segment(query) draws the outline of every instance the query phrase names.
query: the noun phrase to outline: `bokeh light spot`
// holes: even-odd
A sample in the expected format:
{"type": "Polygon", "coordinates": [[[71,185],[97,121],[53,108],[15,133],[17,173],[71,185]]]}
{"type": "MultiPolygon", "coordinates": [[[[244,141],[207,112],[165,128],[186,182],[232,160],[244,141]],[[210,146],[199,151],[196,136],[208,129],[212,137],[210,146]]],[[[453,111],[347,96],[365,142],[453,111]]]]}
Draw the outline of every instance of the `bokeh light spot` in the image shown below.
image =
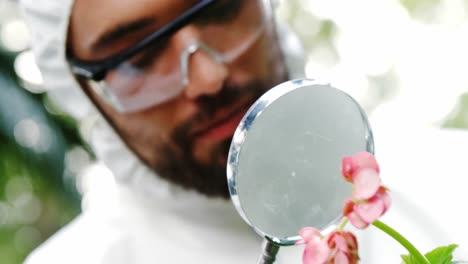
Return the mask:
{"type": "Polygon", "coordinates": [[[14,243],[15,247],[18,252],[25,253],[30,251],[38,245],[42,240],[42,236],[41,232],[37,229],[33,227],[29,226],[25,226],[16,231],[14,238],[14,243]]]}
{"type": "Polygon", "coordinates": [[[9,203],[13,203],[18,197],[25,193],[31,193],[33,190],[33,186],[31,182],[30,178],[22,176],[16,176],[18,177],[13,177],[9,179],[5,186],[4,190],[6,199],[9,203]]]}
{"type": "Polygon", "coordinates": [[[16,57],[14,64],[14,68],[16,73],[20,79],[22,84],[24,88],[30,92],[35,93],[41,93],[46,90],[43,84],[43,80],[42,75],[35,61],[32,51],[24,51],[16,57]]]}
{"type": "Polygon", "coordinates": [[[26,118],[18,122],[14,128],[14,136],[17,143],[23,147],[30,148],[35,151],[41,153],[48,151],[52,143],[52,138],[50,128],[44,124],[40,124],[36,121],[30,118],[26,118]]]}
{"type": "Polygon", "coordinates": [[[41,215],[42,209],[42,205],[39,199],[32,193],[23,193],[13,201],[12,205],[13,204],[15,211],[16,222],[23,224],[31,224],[37,221],[41,215]]]}
{"type": "Polygon", "coordinates": [[[38,142],[40,137],[40,130],[39,126],[36,121],[28,118],[29,119],[24,119],[17,123],[15,127],[14,128],[14,137],[18,144],[24,147],[31,148],[35,146],[38,142]]]}
{"type": "Polygon", "coordinates": [[[28,29],[26,25],[23,21],[19,19],[14,20],[10,21],[5,24],[1,27],[0,35],[0,39],[3,46],[8,50],[12,52],[18,52],[26,49],[29,45],[30,39],[30,35],[28,29]]]}

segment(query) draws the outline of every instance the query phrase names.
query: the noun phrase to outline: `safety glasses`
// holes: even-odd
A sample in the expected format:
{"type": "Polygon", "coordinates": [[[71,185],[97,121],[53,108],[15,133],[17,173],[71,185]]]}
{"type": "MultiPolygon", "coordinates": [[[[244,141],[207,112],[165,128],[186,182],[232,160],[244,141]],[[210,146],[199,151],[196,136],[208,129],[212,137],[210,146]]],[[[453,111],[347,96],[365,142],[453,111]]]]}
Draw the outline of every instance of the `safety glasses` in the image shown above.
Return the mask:
{"type": "Polygon", "coordinates": [[[189,82],[189,68],[191,55],[197,52],[203,52],[217,63],[228,65],[233,62],[248,50],[259,38],[264,32],[267,26],[268,10],[263,0],[202,0],[186,10],[173,20],[125,50],[106,59],[95,61],[83,61],[68,54],[68,59],[72,72],[76,75],[84,78],[92,89],[117,110],[121,112],[137,112],[164,103],[178,96],[189,82]],[[178,44],[176,34],[183,29],[192,29],[195,37],[186,45],[182,47],[178,44]]]}

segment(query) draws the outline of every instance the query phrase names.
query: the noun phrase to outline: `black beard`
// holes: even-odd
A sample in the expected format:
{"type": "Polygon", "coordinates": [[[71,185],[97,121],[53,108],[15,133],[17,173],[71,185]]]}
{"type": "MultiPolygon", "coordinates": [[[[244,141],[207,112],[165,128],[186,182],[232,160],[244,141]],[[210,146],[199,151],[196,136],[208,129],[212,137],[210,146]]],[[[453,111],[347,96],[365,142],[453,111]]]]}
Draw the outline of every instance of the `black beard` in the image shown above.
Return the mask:
{"type": "Polygon", "coordinates": [[[150,165],[157,172],[159,176],[188,189],[192,189],[211,197],[220,197],[229,198],[229,192],[227,184],[226,168],[227,158],[232,138],[227,139],[219,144],[210,154],[209,161],[203,163],[195,159],[193,155],[193,139],[189,135],[189,131],[193,128],[195,124],[206,123],[207,120],[211,120],[216,111],[221,108],[232,105],[239,100],[249,98],[251,105],[262,95],[272,87],[288,79],[289,75],[285,67],[283,58],[278,46],[274,45],[272,53],[278,55],[269,62],[272,73],[272,78],[266,81],[255,81],[241,87],[231,86],[227,85],[216,95],[198,98],[198,102],[200,111],[195,117],[175,129],[172,134],[171,140],[173,144],[166,144],[154,150],[161,159],[155,164],[150,165]]]}
{"type": "Polygon", "coordinates": [[[223,141],[214,148],[209,155],[208,162],[200,162],[193,157],[193,138],[188,134],[196,124],[205,123],[212,118],[216,111],[222,107],[226,107],[245,98],[249,98],[249,104],[253,104],[264,92],[268,90],[271,86],[258,82],[254,82],[241,87],[225,86],[217,95],[208,97],[207,96],[199,98],[197,102],[199,105],[199,113],[188,121],[179,126],[173,131],[171,140],[175,144],[166,144],[155,150],[161,158],[157,164],[152,165],[153,170],[157,172],[159,176],[188,189],[193,189],[208,196],[214,196],[228,198],[229,194],[226,175],[226,163],[232,137],[223,141]]]}

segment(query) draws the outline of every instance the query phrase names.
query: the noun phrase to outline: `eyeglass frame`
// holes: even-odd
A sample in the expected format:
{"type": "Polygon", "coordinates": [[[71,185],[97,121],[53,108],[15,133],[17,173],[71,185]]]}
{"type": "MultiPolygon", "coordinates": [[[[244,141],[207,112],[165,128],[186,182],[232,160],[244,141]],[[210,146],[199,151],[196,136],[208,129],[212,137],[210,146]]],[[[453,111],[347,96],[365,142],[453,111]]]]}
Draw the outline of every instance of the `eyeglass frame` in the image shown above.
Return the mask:
{"type": "MultiPolygon", "coordinates": [[[[180,62],[182,74],[182,85],[185,86],[189,83],[188,71],[189,71],[188,61],[191,55],[197,51],[202,50],[218,63],[224,63],[222,56],[214,50],[207,46],[201,42],[194,42],[187,47],[182,53],[180,58],[180,62]]],[[[125,112],[120,102],[116,96],[112,93],[107,88],[106,82],[104,80],[96,81],[91,79],[89,82],[90,87],[100,96],[108,103],[114,107],[118,112],[125,112]]]]}
{"type": "Polygon", "coordinates": [[[67,54],[67,60],[71,68],[71,71],[75,74],[98,82],[104,80],[107,73],[115,68],[123,62],[134,56],[147,47],[158,41],[167,37],[174,33],[189,23],[190,23],[191,19],[218,0],[201,0],[201,1],[183,13],[174,20],[160,29],[154,32],[129,48],[120,53],[114,55],[108,58],[100,60],[92,61],[81,60],[73,57],[69,54],[67,54]]]}

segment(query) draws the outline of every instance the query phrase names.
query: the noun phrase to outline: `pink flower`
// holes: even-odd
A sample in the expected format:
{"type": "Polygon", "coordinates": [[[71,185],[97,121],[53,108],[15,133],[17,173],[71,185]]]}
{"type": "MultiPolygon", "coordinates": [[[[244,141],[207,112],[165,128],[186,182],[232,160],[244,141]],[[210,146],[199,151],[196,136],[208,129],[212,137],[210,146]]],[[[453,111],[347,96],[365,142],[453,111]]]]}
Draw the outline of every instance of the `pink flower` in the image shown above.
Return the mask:
{"type": "Polygon", "coordinates": [[[362,169],[370,169],[374,170],[379,175],[380,170],[375,157],[371,153],[362,151],[357,153],[353,156],[347,156],[343,158],[342,163],[342,169],[341,167],[342,174],[346,180],[350,182],[354,182],[354,175],[362,169]]]}
{"type": "Polygon", "coordinates": [[[356,201],[349,199],[346,200],[343,210],[343,215],[348,218],[351,223],[358,229],[363,229],[373,222],[379,218],[387,211],[391,204],[391,199],[386,188],[381,186],[375,194],[371,198],[364,200],[358,200],[356,201]]]}
{"type": "Polygon", "coordinates": [[[296,245],[305,244],[305,247],[303,255],[303,264],[355,264],[359,261],[358,250],[358,245],[356,237],[351,232],[343,231],[333,231],[328,237],[323,238],[317,229],[310,227],[305,227],[300,230],[299,233],[302,239],[295,243],[296,245]]]}
{"type": "MultiPolygon", "coordinates": [[[[379,174],[380,170],[376,160],[372,154],[367,152],[359,152],[353,156],[343,158],[341,170],[344,178],[353,184],[353,191],[351,199],[346,200],[343,210],[343,214],[356,228],[361,229],[365,228],[380,217],[387,211],[391,204],[391,200],[387,188],[381,185],[381,180],[379,174]]],[[[317,228],[307,227],[300,230],[299,235],[303,238],[296,242],[295,245],[305,244],[305,249],[303,255],[303,264],[355,264],[359,262],[357,238],[350,232],[339,230],[334,231],[324,240],[317,228]]]]}
{"type": "Polygon", "coordinates": [[[327,243],[331,251],[327,264],[354,264],[358,263],[359,259],[358,250],[358,243],[356,238],[353,233],[346,231],[334,231],[328,236],[327,243]]]}
{"type": "Polygon", "coordinates": [[[299,230],[299,235],[303,238],[294,244],[296,245],[305,244],[305,247],[303,255],[303,264],[325,264],[327,260],[330,253],[330,250],[326,241],[323,240],[321,235],[318,229],[310,227],[306,227],[299,230]]]}
{"type": "Polygon", "coordinates": [[[343,215],[346,216],[355,227],[361,229],[365,228],[384,214],[391,204],[391,200],[386,188],[381,185],[381,180],[379,174],[380,171],[379,166],[375,158],[371,153],[365,152],[359,152],[353,156],[344,157],[342,161],[342,173],[344,178],[353,184],[353,188],[352,199],[346,200],[343,210],[343,215]]]}

